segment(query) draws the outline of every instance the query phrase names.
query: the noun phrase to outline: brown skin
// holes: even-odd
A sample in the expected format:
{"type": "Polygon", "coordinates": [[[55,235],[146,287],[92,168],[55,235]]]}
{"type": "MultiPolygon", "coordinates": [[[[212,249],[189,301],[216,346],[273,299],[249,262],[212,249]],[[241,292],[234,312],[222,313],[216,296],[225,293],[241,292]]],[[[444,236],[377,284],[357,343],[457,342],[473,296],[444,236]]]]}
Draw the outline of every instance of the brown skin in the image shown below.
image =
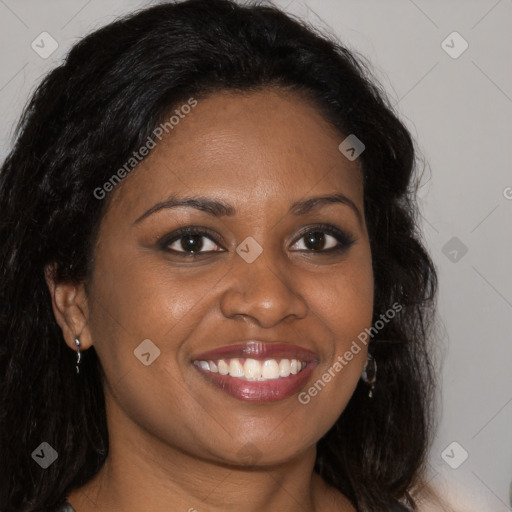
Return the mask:
{"type": "Polygon", "coordinates": [[[366,360],[365,347],[308,405],[300,405],[297,395],[267,404],[240,401],[207,383],[191,362],[195,354],[242,340],[285,341],[316,351],[320,361],[303,392],[325,373],[364,329],[372,324],[373,282],[370,247],[364,219],[362,180],[358,162],[349,162],[337,148],[344,137],[326,122],[313,105],[297,95],[272,88],[248,94],[217,93],[201,101],[113,192],[113,200],[103,220],[95,248],[95,265],[88,295],[82,285],[49,282],[55,315],[67,344],[75,350],[74,337],[79,335],[84,352],[94,344],[104,370],[110,452],[104,466],[91,482],[70,494],[69,500],[78,512],[100,511],[189,511],[305,511],[355,510],[344,497],[313,472],[317,441],[329,430],[344,409],[357,384],[366,360]],[[134,224],[136,218],[172,194],[180,196],[198,194],[231,203],[239,213],[218,218],[192,208],[163,209],[134,224]],[[204,252],[195,259],[174,254],[169,250],[184,251],[180,238],[163,251],[156,243],[164,236],[189,225],[209,227],[219,238],[196,237],[204,252]],[[312,249],[303,230],[326,222],[350,234],[356,241],[341,253],[321,253],[339,242],[324,230],[325,242],[312,249]],[[354,202],[363,219],[345,204],[328,204],[299,217],[287,213],[294,201],[332,193],[341,193],[354,202]],[[132,352],[147,337],[155,343],[162,353],[150,366],[144,366],[132,352]],[[250,265],[236,253],[236,247],[250,235],[264,248],[262,254],[250,265]],[[251,468],[237,452],[251,447],[258,455],[251,468]]]}

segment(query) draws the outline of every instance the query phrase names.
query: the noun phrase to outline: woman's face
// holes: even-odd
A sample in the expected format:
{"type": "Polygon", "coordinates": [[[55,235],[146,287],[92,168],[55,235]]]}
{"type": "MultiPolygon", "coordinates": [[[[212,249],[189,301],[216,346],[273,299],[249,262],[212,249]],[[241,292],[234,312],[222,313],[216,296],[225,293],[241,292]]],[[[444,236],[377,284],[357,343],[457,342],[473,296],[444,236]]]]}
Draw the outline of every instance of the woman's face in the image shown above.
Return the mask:
{"type": "MultiPolygon", "coordinates": [[[[342,413],[356,386],[366,360],[366,350],[358,351],[349,363],[344,356],[360,332],[372,324],[373,278],[369,242],[364,220],[362,177],[357,161],[350,162],[337,148],[344,137],[331,128],[312,105],[295,95],[268,89],[249,94],[218,93],[198,102],[151,151],[148,157],[113,191],[112,202],[102,222],[95,250],[95,265],[88,297],[88,331],[105,372],[105,391],[111,438],[131,437],[135,445],[144,447],[157,457],[169,448],[200,458],[234,464],[283,462],[311,449],[342,413]],[[224,358],[229,371],[237,371],[246,359],[275,359],[277,363],[265,363],[268,371],[288,372],[287,362],[300,347],[314,353],[303,374],[262,381],[215,374],[211,382],[208,371],[193,363],[201,353],[242,343],[247,348],[234,363],[224,358]],[[171,197],[176,200],[191,197],[228,204],[231,214],[215,209],[208,211],[190,206],[164,206],[171,197]],[[293,349],[282,353],[250,352],[249,339],[293,349]],[[294,203],[332,194],[345,197],[345,202],[321,201],[311,208],[291,209],[294,203]],[[314,396],[304,394],[330,370],[331,378],[314,396]],[[176,230],[192,226],[206,234],[179,235],[176,230]],[[339,357],[346,362],[341,371],[332,371],[339,357]],[[322,224],[330,225],[334,231],[326,231],[322,224]]],[[[259,371],[252,361],[245,371],[259,371]]],[[[222,365],[215,356],[218,372],[222,365]]]]}

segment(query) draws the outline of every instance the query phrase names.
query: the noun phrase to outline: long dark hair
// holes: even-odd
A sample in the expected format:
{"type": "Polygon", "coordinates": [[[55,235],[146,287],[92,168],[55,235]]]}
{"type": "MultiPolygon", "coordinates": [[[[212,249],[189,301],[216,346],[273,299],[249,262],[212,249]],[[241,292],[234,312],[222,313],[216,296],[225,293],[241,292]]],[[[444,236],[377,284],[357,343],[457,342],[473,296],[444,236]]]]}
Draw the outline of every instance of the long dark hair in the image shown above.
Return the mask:
{"type": "Polygon", "coordinates": [[[374,322],[396,302],[403,307],[372,339],[368,347],[378,363],[378,377],[372,400],[368,399],[368,388],[361,381],[342,415],[318,444],[315,469],[326,481],[346,495],[361,512],[416,510],[411,490],[419,481],[432,434],[432,403],[435,380],[428,342],[437,286],[435,269],[418,234],[415,195],[418,175],[413,141],[363,60],[333,40],[270,5],[240,6],[230,0],[192,0],[163,4],[131,14],[88,35],[72,48],[64,63],[46,76],[27,105],[17,129],[15,144],[0,170],[0,511],[50,510],[75,488],[84,484],[99,471],[109,452],[100,363],[93,347],[87,352],[79,377],[74,374],[75,353],[65,344],[54,316],[43,270],[54,262],[56,281],[87,282],[93,268],[93,245],[110,199],[98,200],[94,193],[141,147],[170,110],[193,96],[197,99],[220,90],[248,91],[274,85],[306,94],[343,137],[353,133],[367,146],[360,157],[364,178],[365,217],[369,232],[375,280],[374,322]],[[32,451],[46,441],[58,452],[58,460],[44,471],[31,458],[32,451]]]}

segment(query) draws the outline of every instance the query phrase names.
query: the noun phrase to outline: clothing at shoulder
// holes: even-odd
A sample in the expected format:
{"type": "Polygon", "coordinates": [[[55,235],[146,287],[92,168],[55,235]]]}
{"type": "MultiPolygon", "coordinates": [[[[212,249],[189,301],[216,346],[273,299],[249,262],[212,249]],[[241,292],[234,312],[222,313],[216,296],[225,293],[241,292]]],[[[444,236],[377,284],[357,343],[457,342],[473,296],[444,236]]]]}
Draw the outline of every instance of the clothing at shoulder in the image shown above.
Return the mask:
{"type": "Polygon", "coordinates": [[[56,509],[55,512],[76,512],[74,508],[66,501],[66,502],[56,509]]]}

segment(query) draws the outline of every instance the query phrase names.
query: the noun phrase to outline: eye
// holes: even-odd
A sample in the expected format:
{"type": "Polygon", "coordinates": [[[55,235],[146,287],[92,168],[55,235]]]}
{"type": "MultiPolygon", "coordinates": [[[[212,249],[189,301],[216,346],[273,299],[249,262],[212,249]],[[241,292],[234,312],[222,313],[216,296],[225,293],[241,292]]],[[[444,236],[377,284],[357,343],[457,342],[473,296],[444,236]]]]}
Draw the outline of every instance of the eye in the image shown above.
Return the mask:
{"type": "Polygon", "coordinates": [[[208,229],[204,228],[187,227],[181,228],[174,232],[170,237],[166,237],[158,243],[163,250],[185,256],[194,256],[198,253],[217,252],[223,252],[215,248],[220,246],[215,241],[215,236],[208,229]],[[207,240],[206,244],[203,239],[207,240]]]}
{"type": "MultiPolygon", "coordinates": [[[[217,236],[207,228],[191,227],[185,227],[177,230],[170,235],[165,237],[159,242],[159,246],[162,250],[182,256],[195,256],[202,253],[217,252],[224,252],[224,250],[216,240],[217,236]]],[[[329,224],[322,224],[314,227],[310,227],[302,233],[299,239],[294,245],[300,245],[296,250],[309,252],[324,253],[332,253],[347,250],[355,241],[349,234],[329,224]]]]}
{"type": "Polygon", "coordinates": [[[349,234],[329,224],[322,224],[309,229],[308,227],[307,231],[303,232],[296,244],[302,245],[299,242],[303,239],[302,246],[297,250],[302,250],[310,252],[331,253],[348,249],[355,241],[349,234]]]}

